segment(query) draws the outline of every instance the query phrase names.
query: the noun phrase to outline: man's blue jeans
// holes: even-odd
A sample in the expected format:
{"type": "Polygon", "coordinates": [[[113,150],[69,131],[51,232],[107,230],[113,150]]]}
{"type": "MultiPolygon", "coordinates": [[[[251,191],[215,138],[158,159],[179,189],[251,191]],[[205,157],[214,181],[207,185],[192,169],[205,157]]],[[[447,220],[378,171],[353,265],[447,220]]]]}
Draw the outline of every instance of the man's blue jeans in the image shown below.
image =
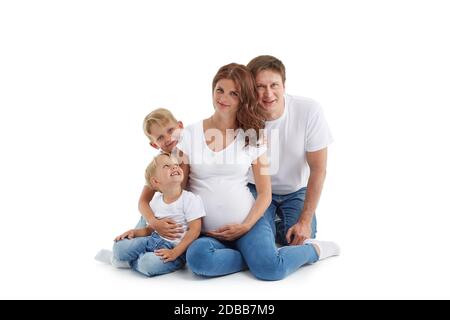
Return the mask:
{"type": "MultiPolygon", "coordinates": [[[[272,201],[264,215],[268,221],[274,234],[277,243],[284,245],[288,245],[286,238],[287,231],[299,220],[303,209],[307,188],[302,188],[297,191],[286,195],[272,194],[272,201]]],[[[317,229],[317,225],[316,216],[314,215],[311,225],[311,238],[315,238],[317,229]]],[[[248,187],[256,200],[257,193],[255,185],[249,183],[248,187]]]]}
{"type": "Polygon", "coordinates": [[[154,255],[154,251],[158,249],[173,249],[173,244],[160,237],[155,231],[150,236],[144,237],[139,237],[131,239],[125,239],[114,243],[113,250],[114,258],[123,261],[128,261],[132,269],[147,276],[153,276],[160,275],[175,271],[183,267],[185,263],[185,254],[178,257],[175,261],[164,263],[159,256],[154,255]]]}

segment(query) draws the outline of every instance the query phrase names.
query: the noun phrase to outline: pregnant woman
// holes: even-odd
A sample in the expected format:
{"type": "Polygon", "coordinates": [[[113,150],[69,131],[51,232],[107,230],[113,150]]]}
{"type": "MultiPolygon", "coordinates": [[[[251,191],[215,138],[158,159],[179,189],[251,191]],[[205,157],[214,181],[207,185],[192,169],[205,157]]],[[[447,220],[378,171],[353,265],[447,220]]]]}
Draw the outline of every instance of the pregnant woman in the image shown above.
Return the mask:
{"type": "Polygon", "coordinates": [[[183,169],[187,179],[187,188],[194,193],[201,196],[206,210],[202,228],[204,236],[193,242],[187,252],[187,264],[195,274],[208,277],[225,275],[248,269],[258,278],[264,280],[281,280],[305,264],[310,264],[337,253],[337,247],[334,243],[309,239],[300,245],[277,248],[270,224],[264,214],[271,201],[270,177],[267,173],[268,164],[265,155],[266,146],[258,142],[265,140],[260,136],[264,125],[264,117],[257,103],[257,90],[254,78],[247,67],[233,63],[220,68],[212,82],[214,112],[212,116],[184,129],[182,138],[177,147],[184,159],[183,169]],[[255,200],[247,186],[249,169],[253,172],[257,193],[255,200]]]}

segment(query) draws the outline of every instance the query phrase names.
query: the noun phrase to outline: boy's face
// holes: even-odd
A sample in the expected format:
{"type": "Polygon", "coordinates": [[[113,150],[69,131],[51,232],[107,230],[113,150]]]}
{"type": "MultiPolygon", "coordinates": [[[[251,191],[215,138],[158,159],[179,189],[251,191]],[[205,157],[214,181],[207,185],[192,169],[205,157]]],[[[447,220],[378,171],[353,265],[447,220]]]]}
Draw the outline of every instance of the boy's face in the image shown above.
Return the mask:
{"type": "Polygon", "coordinates": [[[175,184],[176,185],[180,185],[183,179],[184,175],[183,170],[179,166],[177,162],[174,158],[167,155],[163,155],[158,157],[157,161],[157,165],[156,178],[153,182],[159,187],[164,187],[175,184]]]}
{"type": "Polygon", "coordinates": [[[161,126],[154,124],[150,127],[150,134],[151,140],[150,145],[156,149],[160,149],[165,152],[170,153],[174,149],[178,142],[180,131],[183,127],[182,122],[169,121],[165,124],[161,126]]]}

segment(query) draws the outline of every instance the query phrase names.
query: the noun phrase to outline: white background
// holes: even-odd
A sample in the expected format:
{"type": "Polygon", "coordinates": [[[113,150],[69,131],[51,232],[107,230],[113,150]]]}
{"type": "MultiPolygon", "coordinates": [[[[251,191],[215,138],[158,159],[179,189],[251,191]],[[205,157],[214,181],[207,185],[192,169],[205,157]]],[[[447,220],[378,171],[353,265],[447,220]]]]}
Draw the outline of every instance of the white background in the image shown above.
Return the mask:
{"type": "Polygon", "coordinates": [[[449,162],[450,14],[446,1],[163,1],[110,1],[2,1],[0,5],[0,233],[0,298],[80,298],[195,299],[426,298],[450,298],[449,217],[449,162]],[[271,54],[281,59],[287,67],[287,89],[289,93],[313,98],[322,104],[335,140],[329,151],[328,176],[318,211],[319,238],[336,240],[342,247],[342,255],[304,268],[280,282],[257,281],[247,272],[211,280],[197,279],[187,270],[152,279],[96,262],[93,257],[100,248],[111,248],[113,237],[138,221],[137,200],[144,182],[143,171],[153,155],[141,130],[142,118],[155,107],[167,107],[187,125],[212,114],[211,81],[219,66],[232,62],[247,63],[253,56],[271,54]]]}

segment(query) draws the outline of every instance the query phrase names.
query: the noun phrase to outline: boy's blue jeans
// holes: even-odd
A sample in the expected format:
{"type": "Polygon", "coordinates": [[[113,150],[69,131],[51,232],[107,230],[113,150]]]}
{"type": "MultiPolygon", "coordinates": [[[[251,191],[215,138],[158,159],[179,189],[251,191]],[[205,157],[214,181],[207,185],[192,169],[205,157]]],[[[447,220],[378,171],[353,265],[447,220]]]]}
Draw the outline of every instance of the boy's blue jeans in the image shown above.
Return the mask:
{"type": "Polygon", "coordinates": [[[160,275],[175,271],[183,267],[186,261],[184,254],[177,258],[175,261],[164,263],[159,256],[154,255],[154,251],[158,249],[172,249],[174,245],[162,238],[154,231],[150,236],[144,237],[139,237],[131,239],[126,239],[115,242],[113,248],[113,252],[114,258],[123,261],[128,261],[132,269],[147,276],[153,276],[160,275]]]}
{"type": "MultiPolygon", "coordinates": [[[[188,249],[186,257],[189,268],[197,275],[210,277],[224,275],[241,271],[248,268],[258,278],[264,280],[278,280],[282,279],[304,265],[314,263],[319,259],[317,253],[312,245],[286,246],[278,249],[275,243],[275,235],[279,238],[280,243],[286,243],[285,234],[292,225],[297,222],[303,207],[306,189],[302,189],[294,193],[282,196],[274,195],[272,202],[265,214],[252,228],[249,232],[235,241],[225,242],[209,237],[202,237],[193,242],[188,249]],[[277,229],[274,221],[276,213],[281,219],[277,229]]],[[[256,198],[256,190],[253,184],[248,186],[256,198]]],[[[315,236],[316,224],[314,219],[312,227],[312,236],[315,236]]]]}

